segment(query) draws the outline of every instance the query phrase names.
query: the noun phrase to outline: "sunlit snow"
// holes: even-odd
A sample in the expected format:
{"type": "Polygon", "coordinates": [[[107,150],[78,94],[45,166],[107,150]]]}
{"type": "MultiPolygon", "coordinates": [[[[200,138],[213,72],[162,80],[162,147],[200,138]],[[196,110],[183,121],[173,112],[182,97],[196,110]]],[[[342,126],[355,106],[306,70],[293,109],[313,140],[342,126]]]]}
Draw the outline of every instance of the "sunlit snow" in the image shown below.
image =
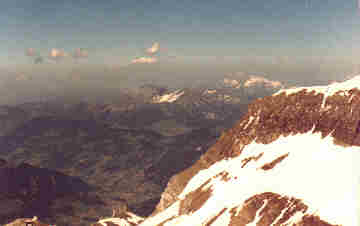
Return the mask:
{"type": "Polygon", "coordinates": [[[322,107],[324,107],[325,103],[327,97],[330,96],[334,95],[336,92],[340,91],[340,93],[339,94],[343,96],[347,96],[349,90],[360,87],[360,75],[354,77],[353,78],[340,83],[335,82],[331,84],[323,86],[302,87],[298,87],[286,89],[282,89],[275,93],[273,96],[278,95],[284,92],[287,95],[299,92],[304,89],[308,92],[316,91],[314,92],[316,93],[320,93],[324,94],[323,102],[322,103],[322,107]]]}
{"type": "MultiPolygon", "coordinates": [[[[219,178],[214,178],[206,187],[212,187],[212,195],[196,213],[181,218],[176,221],[169,221],[169,225],[200,225],[207,220],[209,216],[215,215],[225,208],[230,209],[241,204],[250,197],[266,192],[271,192],[290,197],[301,199],[309,208],[306,213],[318,215],[321,219],[331,223],[353,226],[358,225],[357,212],[358,208],[357,203],[359,199],[357,190],[359,181],[360,167],[357,163],[360,159],[360,147],[345,147],[334,145],[331,135],[323,139],[319,133],[315,134],[309,133],[292,136],[281,137],[272,143],[264,145],[253,142],[245,147],[241,155],[232,159],[219,161],[207,169],[201,171],[191,179],[179,197],[183,200],[188,193],[195,190],[210,178],[224,171],[229,173],[230,181],[224,181],[219,178]],[[287,153],[290,154],[272,169],[267,171],[261,170],[262,166],[287,153]],[[250,156],[256,156],[264,151],[263,156],[256,161],[251,161],[242,169],[242,160],[250,156]]],[[[178,211],[172,212],[173,208],[169,208],[160,214],[170,216],[176,216],[178,211]]],[[[288,222],[293,223],[301,219],[301,215],[295,215],[288,222]]],[[[161,222],[160,215],[152,218],[151,222],[161,222]]],[[[219,217],[215,222],[221,219],[223,223],[230,221],[219,217]]],[[[141,225],[152,225],[146,221],[141,225]]]]}
{"type": "Polygon", "coordinates": [[[126,213],[129,217],[127,219],[119,218],[116,217],[103,219],[98,221],[98,223],[103,224],[101,225],[107,226],[107,223],[105,222],[111,222],[118,225],[125,226],[131,226],[135,224],[137,224],[144,220],[144,219],[130,212],[126,212],[126,213]]]}

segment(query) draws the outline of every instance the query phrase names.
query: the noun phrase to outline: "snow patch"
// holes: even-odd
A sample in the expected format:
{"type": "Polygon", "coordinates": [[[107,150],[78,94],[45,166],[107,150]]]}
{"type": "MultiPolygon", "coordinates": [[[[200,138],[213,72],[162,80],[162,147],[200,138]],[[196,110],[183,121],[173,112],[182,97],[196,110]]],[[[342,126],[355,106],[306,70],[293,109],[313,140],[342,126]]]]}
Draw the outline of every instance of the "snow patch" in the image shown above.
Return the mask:
{"type": "Polygon", "coordinates": [[[171,103],[175,101],[182,96],[185,92],[180,90],[177,90],[173,92],[168,94],[160,95],[162,96],[158,95],[153,97],[153,102],[156,103],[162,103],[166,102],[171,103]]]}
{"type": "Polygon", "coordinates": [[[146,221],[140,224],[142,226],[147,226],[145,225],[152,226],[157,225],[164,221],[173,217],[179,216],[178,215],[180,207],[180,203],[181,202],[177,201],[163,211],[154,216],[150,217],[147,218],[146,221]]]}
{"type": "Polygon", "coordinates": [[[126,216],[127,214],[128,216],[126,219],[114,217],[112,218],[108,218],[100,220],[97,222],[105,226],[107,226],[107,223],[105,222],[111,222],[118,225],[125,226],[132,226],[132,225],[141,223],[144,219],[144,218],[138,216],[130,212],[126,212],[126,216]]]}
{"type": "Polygon", "coordinates": [[[218,91],[215,89],[211,90],[207,89],[208,90],[205,90],[203,94],[214,94],[218,91]]]}
{"type": "MultiPolygon", "coordinates": [[[[334,145],[332,136],[328,136],[322,139],[320,133],[313,134],[309,131],[308,133],[279,138],[270,144],[259,144],[254,141],[245,147],[241,155],[231,159],[224,159],[197,173],[189,182],[183,191],[178,197],[182,200],[190,192],[195,190],[209,179],[212,181],[206,186],[211,186],[213,193],[200,209],[173,225],[200,225],[207,220],[209,216],[217,215],[224,207],[230,209],[244,203],[247,198],[266,192],[272,192],[284,196],[301,199],[309,208],[306,213],[299,213],[291,218],[289,222],[298,222],[304,214],[316,214],[323,220],[333,224],[341,224],[345,226],[358,225],[357,215],[359,195],[357,189],[359,187],[360,169],[360,147],[345,147],[334,145]],[[260,169],[263,165],[272,161],[289,152],[287,157],[270,170],[265,171],[260,169]],[[256,155],[263,152],[263,156],[256,161],[250,161],[245,167],[241,168],[243,160],[247,157],[256,155]],[[228,172],[230,180],[224,181],[219,178],[212,178],[223,171],[228,172]]],[[[161,219],[162,214],[167,217],[176,216],[178,212],[172,206],[167,209],[149,221],[142,225],[154,225],[159,222],[153,219],[161,219]]],[[[222,222],[228,222],[231,220],[222,218],[222,222]]],[[[178,206],[179,201],[172,205],[178,206]]],[[[224,216],[230,217],[230,214],[224,216]]]]}

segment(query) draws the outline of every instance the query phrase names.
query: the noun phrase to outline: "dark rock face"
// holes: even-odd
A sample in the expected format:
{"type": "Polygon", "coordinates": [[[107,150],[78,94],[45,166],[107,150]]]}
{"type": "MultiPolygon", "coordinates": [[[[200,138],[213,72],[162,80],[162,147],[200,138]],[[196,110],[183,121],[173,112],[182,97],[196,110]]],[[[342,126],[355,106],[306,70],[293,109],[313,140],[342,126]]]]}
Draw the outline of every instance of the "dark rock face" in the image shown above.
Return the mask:
{"type": "Polygon", "coordinates": [[[9,164],[3,164],[0,169],[0,181],[2,182],[0,188],[0,200],[1,209],[7,209],[4,214],[1,210],[0,222],[4,223],[11,219],[22,217],[26,217],[37,216],[46,218],[52,215],[51,211],[51,207],[54,201],[60,198],[67,197],[79,198],[80,192],[87,193],[93,189],[85,183],[77,178],[67,176],[61,173],[43,168],[37,168],[25,163],[23,163],[17,166],[12,166],[9,164]],[[7,203],[10,204],[10,209],[7,203]]]}
{"type": "MultiPolygon", "coordinates": [[[[250,104],[248,112],[236,125],[221,136],[218,140],[194,165],[171,178],[164,193],[152,216],[165,209],[178,200],[178,196],[183,190],[191,178],[201,170],[206,169],[215,163],[223,159],[235,157],[240,155],[244,147],[254,141],[257,143],[266,144],[273,142],[281,136],[300,134],[310,132],[314,133],[320,132],[323,138],[328,135],[333,136],[335,145],[350,146],[360,146],[359,130],[360,118],[360,91],[355,88],[348,91],[345,96],[342,91],[338,91],[323,102],[324,94],[312,92],[308,92],[304,89],[298,92],[287,95],[284,93],[259,99],[250,104]]],[[[267,203],[261,213],[260,225],[270,225],[283,209],[292,203],[293,207],[288,209],[282,218],[277,221],[279,225],[286,220],[297,211],[303,212],[308,208],[298,200],[292,198],[282,197],[273,193],[264,193],[248,199],[245,206],[240,210],[241,214],[235,214],[235,210],[231,210],[233,214],[230,225],[244,225],[252,221],[256,213],[267,199],[267,203]]],[[[304,216],[299,225],[332,225],[314,216],[304,216]]],[[[269,170],[283,160],[287,158],[287,154],[262,167],[263,170],[269,170]]],[[[202,191],[187,202],[191,202],[202,197],[204,192],[202,191]]],[[[257,158],[247,160],[244,164],[257,158]]]]}

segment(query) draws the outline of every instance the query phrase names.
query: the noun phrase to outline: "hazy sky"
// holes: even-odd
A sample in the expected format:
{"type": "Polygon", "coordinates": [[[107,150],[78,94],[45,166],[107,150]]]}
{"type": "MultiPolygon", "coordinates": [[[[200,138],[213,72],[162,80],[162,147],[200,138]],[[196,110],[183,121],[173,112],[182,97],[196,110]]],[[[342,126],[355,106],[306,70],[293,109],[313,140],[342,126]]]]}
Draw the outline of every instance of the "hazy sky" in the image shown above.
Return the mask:
{"type": "Polygon", "coordinates": [[[87,49],[89,57],[85,60],[91,63],[125,65],[138,57],[145,57],[145,49],[151,47],[156,41],[161,46],[156,56],[159,62],[163,61],[196,63],[201,62],[222,63],[227,60],[234,63],[247,60],[285,63],[297,59],[300,63],[313,58],[320,57],[337,61],[357,63],[360,58],[360,11],[356,0],[215,0],[102,0],[2,0],[0,4],[0,65],[32,64],[33,60],[25,55],[26,48],[31,48],[44,57],[48,56],[53,47],[71,55],[77,47],[87,49]]]}

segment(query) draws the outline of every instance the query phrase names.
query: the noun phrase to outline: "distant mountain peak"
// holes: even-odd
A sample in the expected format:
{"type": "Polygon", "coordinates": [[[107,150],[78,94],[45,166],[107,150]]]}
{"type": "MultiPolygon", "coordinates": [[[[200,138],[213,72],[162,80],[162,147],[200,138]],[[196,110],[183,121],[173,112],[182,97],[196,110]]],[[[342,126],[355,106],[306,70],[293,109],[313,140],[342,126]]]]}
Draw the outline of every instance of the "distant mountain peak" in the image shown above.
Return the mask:
{"type": "Polygon", "coordinates": [[[269,88],[276,89],[281,88],[285,86],[279,81],[277,81],[266,79],[266,78],[261,76],[251,75],[249,79],[248,79],[244,82],[243,86],[248,88],[251,87],[258,85],[261,85],[267,88],[269,88]]]}
{"type": "Polygon", "coordinates": [[[304,90],[307,92],[313,92],[316,94],[320,93],[325,95],[326,96],[331,96],[335,94],[344,95],[348,94],[352,94],[352,90],[359,89],[360,89],[360,75],[358,75],[345,81],[341,82],[332,82],[331,84],[323,86],[301,87],[297,87],[285,89],[280,90],[276,93],[273,95],[278,95],[285,92],[286,95],[288,95],[299,92],[304,90]]]}
{"type": "Polygon", "coordinates": [[[183,95],[185,94],[185,91],[180,89],[169,93],[161,95],[157,95],[152,98],[153,103],[162,103],[166,102],[170,103],[174,102],[183,95]]]}

